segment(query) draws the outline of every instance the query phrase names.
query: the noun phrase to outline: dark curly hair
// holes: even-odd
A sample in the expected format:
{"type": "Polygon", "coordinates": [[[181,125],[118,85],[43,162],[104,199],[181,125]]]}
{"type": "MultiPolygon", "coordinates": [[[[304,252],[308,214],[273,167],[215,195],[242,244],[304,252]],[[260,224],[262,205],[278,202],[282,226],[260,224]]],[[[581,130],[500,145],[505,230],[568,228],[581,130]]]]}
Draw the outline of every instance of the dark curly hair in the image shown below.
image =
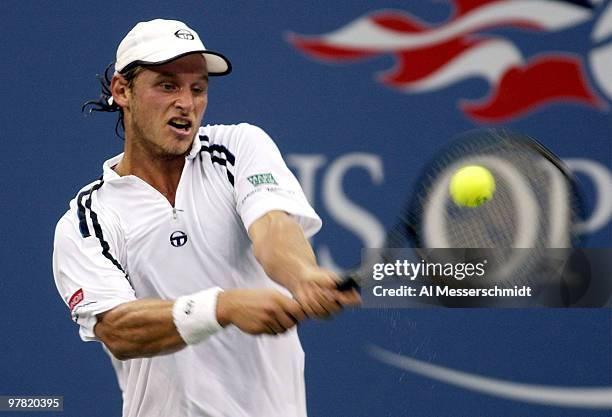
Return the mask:
{"type": "MultiPolygon", "coordinates": [[[[94,112],[119,112],[119,116],[115,128],[115,132],[120,138],[125,139],[120,130],[124,130],[123,109],[112,100],[111,84],[114,62],[108,65],[102,75],[98,74],[96,77],[100,83],[101,93],[98,99],[86,101],[82,106],[81,111],[87,114],[91,114],[94,112]]],[[[128,87],[132,88],[134,80],[139,73],[145,68],[137,65],[130,68],[126,71],[120,74],[126,79],[128,87]]]]}

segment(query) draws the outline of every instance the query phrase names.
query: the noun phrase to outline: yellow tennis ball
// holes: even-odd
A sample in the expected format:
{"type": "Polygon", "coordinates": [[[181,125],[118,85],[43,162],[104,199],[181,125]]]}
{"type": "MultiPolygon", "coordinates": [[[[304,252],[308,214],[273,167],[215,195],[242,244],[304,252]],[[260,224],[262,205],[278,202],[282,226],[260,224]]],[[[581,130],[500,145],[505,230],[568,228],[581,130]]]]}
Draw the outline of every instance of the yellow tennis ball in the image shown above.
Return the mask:
{"type": "Polygon", "coordinates": [[[474,165],[463,167],[455,172],[452,177],[449,186],[449,192],[454,202],[459,206],[477,207],[491,198],[495,191],[495,179],[489,170],[481,166],[474,165]]]}

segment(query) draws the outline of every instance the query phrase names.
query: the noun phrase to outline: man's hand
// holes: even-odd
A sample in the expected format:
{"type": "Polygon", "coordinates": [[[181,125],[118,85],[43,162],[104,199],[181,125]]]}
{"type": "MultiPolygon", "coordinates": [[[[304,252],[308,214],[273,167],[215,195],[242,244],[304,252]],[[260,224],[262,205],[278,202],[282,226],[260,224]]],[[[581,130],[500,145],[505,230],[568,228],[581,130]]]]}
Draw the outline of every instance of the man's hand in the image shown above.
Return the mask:
{"type": "Polygon", "coordinates": [[[280,334],[294,326],[305,318],[305,314],[298,302],[273,289],[237,289],[220,292],[217,301],[217,321],[223,326],[233,324],[243,331],[250,334],[280,334]]]}
{"type": "Polygon", "coordinates": [[[333,272],[317,266],[306,268],[306,269],[300,273],[289,289],[306,314],[310,318],[326,318],[336,313],[345,306],[352,306],[360,303],[361,299],[357,291],[353,290],[347,291],[338,291],[336,288],[339,278],[333,272]]]}

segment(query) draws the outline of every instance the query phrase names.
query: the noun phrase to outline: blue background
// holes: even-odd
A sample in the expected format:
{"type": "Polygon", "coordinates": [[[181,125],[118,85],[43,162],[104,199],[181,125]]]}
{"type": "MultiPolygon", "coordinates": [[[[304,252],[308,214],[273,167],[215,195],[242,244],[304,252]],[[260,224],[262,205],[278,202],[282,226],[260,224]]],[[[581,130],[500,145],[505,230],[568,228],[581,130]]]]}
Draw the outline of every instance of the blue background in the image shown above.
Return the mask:
{"type": "MultiPolygon", "coordinates": [[[[317,174],[313,204],[326,224],[314,241],[315,249],[329,248],[336,263],[345,268],[357,262],[363,242],[328,212],[321,193],[323,175],[335,159],[355,151],[378,155],[384,165],[384,181],[375,185],[363,169],[349,170],[343,181],[344,194],[389,227],[405,196],[395,190],[407,190],[425,160],[453,135],[477,125],[456,107],[458,99],[486,96],[489,87],[483,80],[468,80],[431,93],[408,95],[377,83],[373,75],[394,65],[390,55],[343,65],[326,65],[308,58],[285,41],[286,32],[315,35],[329,32],[377,9],[401,9],[432,22],[443,22],[451,13],[451,4],[441,1],[201,1],[64,1],[46,2],[3,0],[0,9],[3,16],[0,71],[3,105],[0,118],[2,185],[0,258],[2,262],[0,317],[0,395],[65,395],[64,416],[120,416],[121,398],[110,362],[97,343],[82,343],[54,284],[50,265],[54,226],[79,188],[100,175],[102,161],[122,151],[122,141],[114,135],[115,116],[102,114],[84,118],[80,111],[81,103],[100,94],[96,78],[113,59],[118,42],[136,22],[160,17],[184,20],[200,34],[208,48],[226,53],[235,67],[230,77],[212,78],[206,123],[235,123],[246,121],[261,126],[273,137],[285,155],[324,155],[326,161],[317,174]]],[[[375,360],[364,351],[369,344],[451,368],[502,379],[532,384],[595,387],[612,385],[612,319],[610,309],[581,310],[374,310],[348,311],[329,322],[307,323],[300,329],[307,358],[307,391],[310,417],[489,416],[611,416],[612,411],[547,407],[494,398],[406,373],[375,360]]],[[[612,120],[609,112],[570,103],[552,104],[504,124],[539,138],[563,157],[591,159],[611,169],[612,163],[612,120]]],[[[526,56],[543,51],[572,51],[586,57],[591,46],[589,37],[593,21],[563,32],[539,34],[497,31],[514,40],[526,56]]],[[[612,242],[610,221],[590,237],[591,246],[610,247],[612,242]]],[[[599,192],[587,186],[592,204],[599,192]]]]}

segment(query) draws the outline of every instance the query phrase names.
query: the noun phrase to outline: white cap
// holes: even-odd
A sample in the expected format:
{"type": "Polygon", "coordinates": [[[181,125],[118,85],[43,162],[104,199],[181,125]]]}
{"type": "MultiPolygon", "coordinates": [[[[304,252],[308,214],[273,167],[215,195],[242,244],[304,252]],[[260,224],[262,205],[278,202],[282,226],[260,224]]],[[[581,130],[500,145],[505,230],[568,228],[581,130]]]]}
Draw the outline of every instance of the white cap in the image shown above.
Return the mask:
{"type": "Polygon", "coordinates": [[[188,54],[201,52],[206,60],[209,75],[225,75],[231,72],[231,62],[220,53],[208,50],[204,46],[197,33],[182,22],[173,20],[157,19],[138,23],[125,37],[118,46],[115,67],[116,73],[120,73],[136,65],[156,65],[163,64],[188,54]]]}

